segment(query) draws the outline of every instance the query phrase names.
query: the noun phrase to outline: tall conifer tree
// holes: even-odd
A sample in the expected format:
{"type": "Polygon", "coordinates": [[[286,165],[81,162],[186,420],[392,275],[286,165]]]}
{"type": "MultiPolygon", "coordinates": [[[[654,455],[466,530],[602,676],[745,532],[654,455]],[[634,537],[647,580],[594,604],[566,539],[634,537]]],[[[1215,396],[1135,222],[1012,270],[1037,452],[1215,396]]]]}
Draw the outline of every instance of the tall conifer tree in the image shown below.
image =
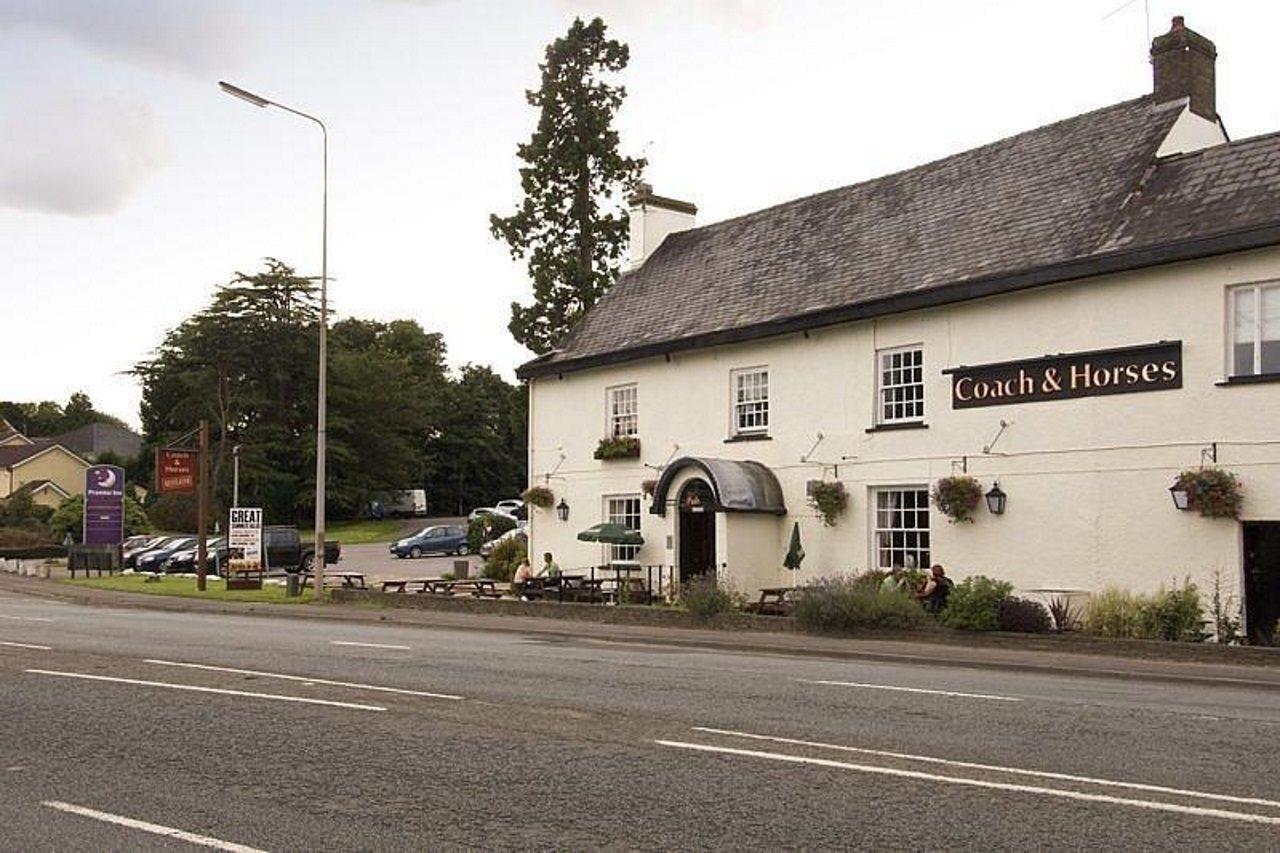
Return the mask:
{"type": "Polygon", "coordinates": [[[630,57],[627,45],[607,37],[604,21],[597,17],[588,24],[576,18],[566,35],[549,44],[541,66],[541,88],[525,93],[529,104],[540,110],[539,124],[528,143],[518,146],[523,202],[511,217],[490,216],[492,235],[508,244],[514,258],[526,260],[533,289],[533,305],[513,304],[509,329],[517,341],[540,355],[553,349],[578,318],[615,282],[629,227],[622,201],[638,182],[645,161],[620,155],[613,120],[624,99],[625,87],[607,82],[609,75],[624,70],[630,57]]]}

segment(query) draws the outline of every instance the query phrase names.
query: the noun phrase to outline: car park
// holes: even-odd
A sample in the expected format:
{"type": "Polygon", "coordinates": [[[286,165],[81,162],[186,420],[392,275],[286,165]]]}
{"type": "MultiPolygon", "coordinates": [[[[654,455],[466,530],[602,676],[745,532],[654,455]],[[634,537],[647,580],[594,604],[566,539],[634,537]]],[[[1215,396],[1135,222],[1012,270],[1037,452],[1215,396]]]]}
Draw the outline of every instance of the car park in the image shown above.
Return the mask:
{"type": "MultiPolygon", "coordinates": [[[[171,554],[163,563],[163,571],[167,573],[180,573],[195,572],[198,554],[197,541],[193,540],[188,547],[171,554]]],[[[207,539],[205,568],[209,572],[216,571],[217,565],[217,550],[222,544],[224,540],[220,537],[207,539]]]]}
{"type": "Polygon", "coordinates": [[[522,538],[527,544],[528,536],[526,523],[522,523],[517,527],[506,531],[499,536],[483,544],[479,550],[479,554],[483,557],[488,558],[499,544],[505,541],[515,538],[522,538]]]}
{"type": "Polygon", "coordinates": [[[414,535],[398,540],[389,546],[390,553],[401,558],[416,558],[431,554],[453,554],[464,556],[470,552],[466,529],[451,525],[439,525],[425,528],[414,535]]]}
{"type": "Polygon", "coordinates": [[[140,544],[135,547],[122,549],[122,563],[124,568],[136,568],[138,559],[145,554],[165,546],[180,537],[166,536],[155,536],[140,544]]]}
{"type": "Polygon", "coordinates": [[[171,539],[166,543],[159,547],[148,550],[137,557],[135,565],[136,570],[142,572],[158,572],[163,570],[164,562],[172,555],[189,547],[194,547],[196,541],[195,537],[179,537],[171,539]]]}

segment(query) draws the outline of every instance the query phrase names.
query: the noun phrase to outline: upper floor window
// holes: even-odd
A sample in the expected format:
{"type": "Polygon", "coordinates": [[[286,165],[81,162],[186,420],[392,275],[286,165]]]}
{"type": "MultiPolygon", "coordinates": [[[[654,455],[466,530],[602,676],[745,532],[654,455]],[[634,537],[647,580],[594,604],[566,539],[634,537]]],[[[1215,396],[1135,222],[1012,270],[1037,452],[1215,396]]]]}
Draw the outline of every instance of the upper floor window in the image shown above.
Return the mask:
{"type": "Polygon", "coordinates": [[[878,424],[888,424],[920,422],[924,420],[924,390],[923,347],[917,345],[878,351],[878,424]]]}
{"type": "Polygon", "coordinates": [[[1231,292],[1231,375],[1239,376],[1280,373],[1280,284],[1272,283],[1235,288],[1231,292]]]}
{"type": "Polygon", "coordinates": [[[768,431],[769,423],[769,378],[768,369],[763,367],[734,370],[732,374],[733,404],[733,428],[736,435],[762,434],[768,431]]]}
{"type": "Polygon", "coordinates": [[[638,389],[635,384],[608,388],[609,438],[622,438],[638,436],[638,389]]]}
{"type": "MultiPolygon", "coordinates": [[[[641,528],[641,498],[638,494],[606,497],[606,521],[620,525],[625,528],[639,532],[641,528]]],[[[640,549],[638,545],[610,545],[610,561],[633,560],[640,549]]]]}

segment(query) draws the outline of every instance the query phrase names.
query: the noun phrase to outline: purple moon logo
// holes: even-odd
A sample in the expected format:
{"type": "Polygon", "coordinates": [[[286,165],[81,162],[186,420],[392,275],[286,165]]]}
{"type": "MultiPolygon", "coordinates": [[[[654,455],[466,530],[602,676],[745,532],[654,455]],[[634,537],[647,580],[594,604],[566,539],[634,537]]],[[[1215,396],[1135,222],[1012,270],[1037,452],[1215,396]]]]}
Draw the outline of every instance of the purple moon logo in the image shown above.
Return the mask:
{"type": "Polygon", "coordinates": [[[117,480],[117,476],[114,470],[110,468],[103,468],[95,472],[98,478],[97,487],[104,489],[112,489],[116,484],[117,480]]]}

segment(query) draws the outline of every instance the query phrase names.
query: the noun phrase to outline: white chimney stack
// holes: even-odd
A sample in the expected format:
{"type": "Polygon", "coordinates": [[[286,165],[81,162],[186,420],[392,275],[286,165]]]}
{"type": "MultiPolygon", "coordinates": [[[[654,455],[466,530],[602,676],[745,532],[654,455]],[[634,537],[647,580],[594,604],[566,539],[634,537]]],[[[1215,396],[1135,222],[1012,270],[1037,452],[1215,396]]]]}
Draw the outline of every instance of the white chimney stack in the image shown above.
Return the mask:
{"type": "Polygon", "coordinates": [[[695,204],[654,195],[652,185],[641,183],[629,200],[630,247],[627,270],[637,269],[654,253],[669,234],[694,228],[697,209],[695,204]]]}

